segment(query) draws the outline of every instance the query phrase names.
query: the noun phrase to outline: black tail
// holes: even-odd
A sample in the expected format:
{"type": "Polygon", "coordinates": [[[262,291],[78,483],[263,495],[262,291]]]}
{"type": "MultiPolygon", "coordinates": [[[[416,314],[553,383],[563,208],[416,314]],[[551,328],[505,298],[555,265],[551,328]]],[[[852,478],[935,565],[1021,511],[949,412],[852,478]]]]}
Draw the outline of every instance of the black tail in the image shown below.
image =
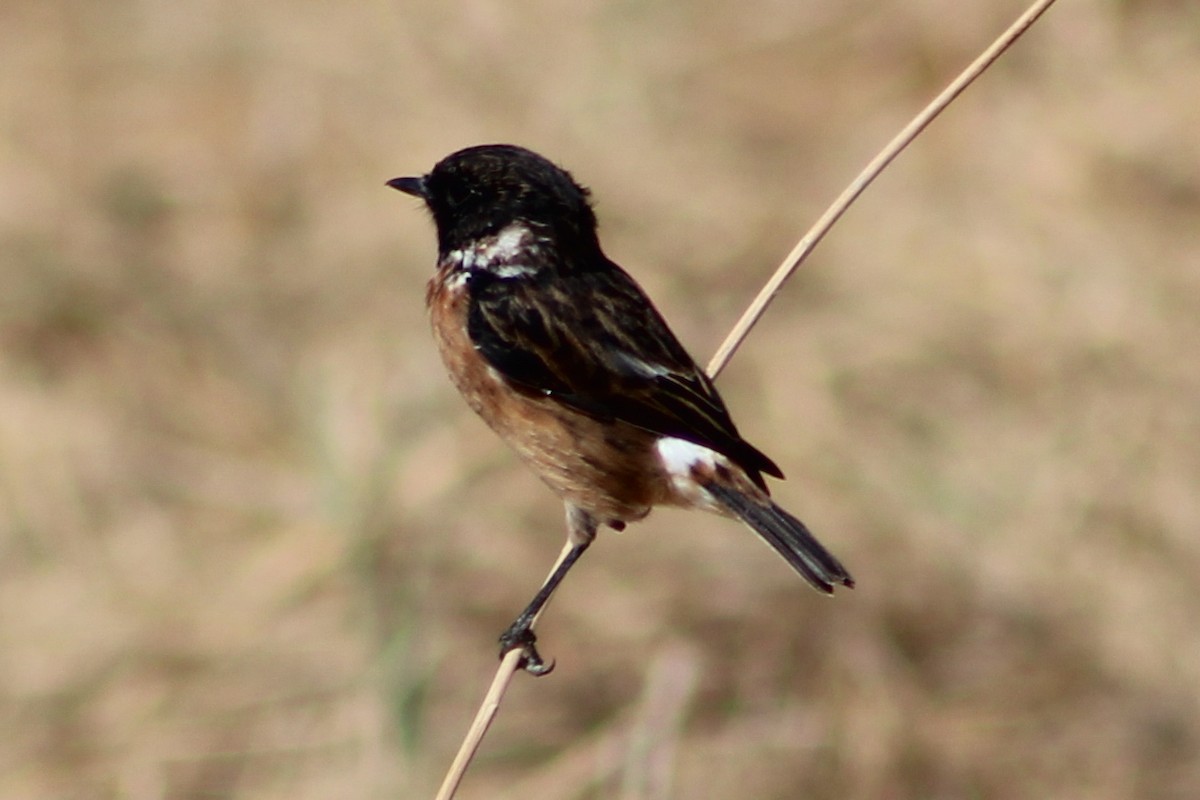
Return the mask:
{"type": "Polygon", "coordinates": [[[839,561],[820,544],[803,523],[769,500],[763,505],[736,490],[711,482],[703,487],[724,506],[760,534],[789,564],[817,590],[832,595],[835,584],[854,588],[853,579],[839,561]]]}

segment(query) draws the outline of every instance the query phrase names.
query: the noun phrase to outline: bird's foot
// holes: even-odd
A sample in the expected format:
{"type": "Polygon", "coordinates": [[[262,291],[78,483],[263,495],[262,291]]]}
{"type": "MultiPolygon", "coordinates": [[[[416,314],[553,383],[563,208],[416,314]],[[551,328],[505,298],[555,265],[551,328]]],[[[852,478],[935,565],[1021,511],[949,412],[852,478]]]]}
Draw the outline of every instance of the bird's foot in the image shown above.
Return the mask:
{"type": "Polygon", "coordinates": [[[537,638],[528,621],[519,619],[499,637],[500,651],[500,657],[503,658],[510,651],[519,649],[523,651],[518,667],[535,676],[539,677],[548,674],[554,669],[555,664],[552,660],[548,665],[541,657],[535,645],[537,638]]]}

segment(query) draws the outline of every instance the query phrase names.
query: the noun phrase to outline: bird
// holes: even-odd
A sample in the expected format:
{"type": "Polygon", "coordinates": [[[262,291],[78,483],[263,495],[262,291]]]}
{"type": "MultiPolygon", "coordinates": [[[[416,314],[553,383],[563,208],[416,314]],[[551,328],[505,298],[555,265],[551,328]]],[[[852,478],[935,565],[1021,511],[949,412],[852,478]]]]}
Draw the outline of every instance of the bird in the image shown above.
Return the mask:
{"type": "Polygon", "coordinates": [[[529,603],[500,638],[501,654],[521,648],[520,667],[537,676],[553,669],[539,654],[531,625],[558,585],[605,525],[619,531],[661,505],[703,510],[739,520],[756,532],[817,591],[832,595],[835,586],[854,587],[853,577],[799,520],[772,500],[764,475],[784,478],[777,464],[741,436],[712,380],[690,356],[642,288],[602,251],[590,193],[568,171],[529,149],[509,144],[486,144],[459,150],[438,161],[426,175],[390,179],[386,185],[423,201],[436,227],[437,263],[425,293],[433,336],[447,372],[468,405],[564,501],[569,549],[529,603]]]}

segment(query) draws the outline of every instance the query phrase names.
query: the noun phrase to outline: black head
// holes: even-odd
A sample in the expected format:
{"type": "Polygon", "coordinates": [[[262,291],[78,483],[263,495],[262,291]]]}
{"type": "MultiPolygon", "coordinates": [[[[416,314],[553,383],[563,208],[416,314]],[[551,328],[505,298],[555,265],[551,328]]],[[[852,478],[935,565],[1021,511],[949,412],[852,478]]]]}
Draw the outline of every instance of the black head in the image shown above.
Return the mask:
{"type": "Polygon", "coordinates": [[[464,246],[481,237],[494,235],[516,221],[527,225],[535,234],[563,247],[596,246],[596,219],[588,201],[588,192],[574,181],[570,174],[534,152],[514,145],[496,144],[471,147],[446,156],[424,177],[403,177],[388,181],[388,185],[400,191],[422,198],[431,211],[438,230],[439,248],[443,253],[464,246]]]}

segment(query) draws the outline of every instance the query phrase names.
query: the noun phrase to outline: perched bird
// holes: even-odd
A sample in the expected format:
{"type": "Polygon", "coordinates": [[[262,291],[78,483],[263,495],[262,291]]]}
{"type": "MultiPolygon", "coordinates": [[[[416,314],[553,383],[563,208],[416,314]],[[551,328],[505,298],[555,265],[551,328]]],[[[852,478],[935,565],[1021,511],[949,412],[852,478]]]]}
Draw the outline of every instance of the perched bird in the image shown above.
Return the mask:
{"type": "Polygon", "coordinates": [[[387,185],[425,201],[437,227],[438,261],[426,295],[434,337],[450,377],[469,405],[565,503],[570,551],[528,606],[501,638],[502,652],[523,647],[522,667],[537,675],[550,671],[535,649],[531,622],[603,524],[619,530],[663,504],[698,509],[740,519],[758,533],[812,586],[828,595],[835,585],[854,586],[851,576],[801,522],[772,501],[762,474],[783,478],[778,465],[741,437],[713,383],[684,349],[648,297],[627,273],[603,254],[588,193],[565,170],[526,148],[501,144],[470,147],[447,156],[425,176],[393,178],[387,185]]]}

